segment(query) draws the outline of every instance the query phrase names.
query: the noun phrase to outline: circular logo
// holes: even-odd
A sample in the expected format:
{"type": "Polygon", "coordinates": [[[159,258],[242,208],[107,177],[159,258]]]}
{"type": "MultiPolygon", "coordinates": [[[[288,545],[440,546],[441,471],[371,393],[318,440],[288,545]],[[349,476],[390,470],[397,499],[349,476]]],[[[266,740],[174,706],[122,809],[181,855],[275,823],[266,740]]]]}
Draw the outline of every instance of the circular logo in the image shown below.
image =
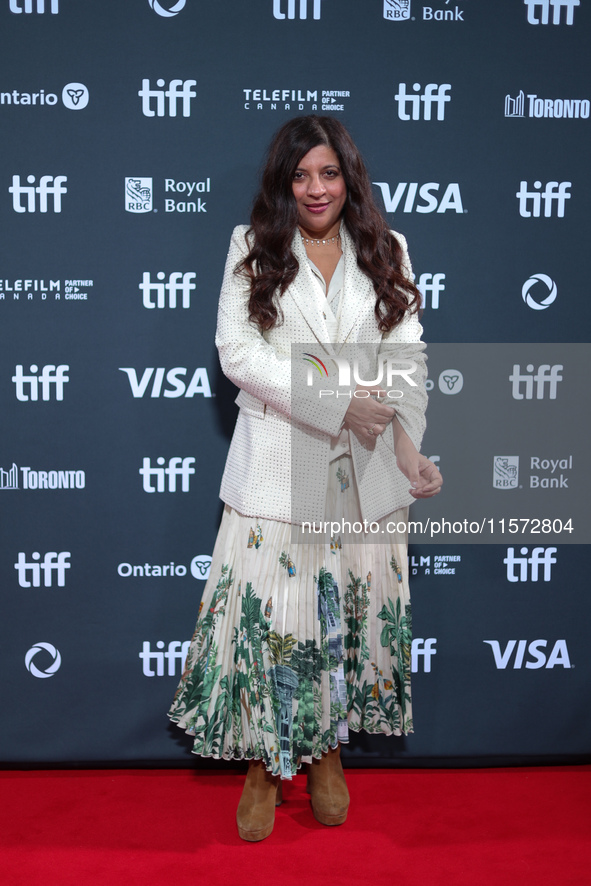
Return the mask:
{"type": "Polygon", "coordinates": [[[89,99],[89,92],[87,88],[84,84],[74,82],[66,84],[62,91],[62,100],[65,106],[72,110],[82,110],[88,105],[89,99]]]}
{"type": "Polygon", "coordinates": [[[166,7],[168,4],[163,5],[157,0],[149,0],[150,7],[159,15],[165,17],[171,17],[176,15],[186,6],[186,0],[179,0],[167,9],[166,7]]]}
{"type": "Polygon", "coordinates": [[[555,300],[557,296],[557,288],[555,282],[548,276],[544,274],[534,274],[524,284],[522,288],[522,297],[526,305],[530,308],[536,310],[543,310],[549,307],[555,300]],[[547,288],[549,294],[543,299],[537,301],[529,291],[539,283],[544,284],[547,288]]]}
{"type": "Polygon", "coordinates": [[[462,390],[464,381],[461,371],[454,369],[448,369],[441,372],[438,379],[438,386],[440,391],[444,394],[449,395],[453,395],[457,394],[462,390]]]}
{"type": "Polygon", "coordinates": [[[27,651],[25,658],[25,664],[29,672],[34,676],[38,678],[47,678],[52,676],[57,672],[61,665],[61,656],[58,650],[51,644],[43,642],[38,642],[27,651]],[[53,660],[52,664],[44,670],[40,670],[33,662],[38,653],[44,651],[50,654],[53,660]]]}
{"type": "Polygon", "coordinates": [[[212,557],[209,555],[198,555],[191,560],[190,568],[192,576],[196,579],[201,580],[205,580],[209,577],[212,557]]]}

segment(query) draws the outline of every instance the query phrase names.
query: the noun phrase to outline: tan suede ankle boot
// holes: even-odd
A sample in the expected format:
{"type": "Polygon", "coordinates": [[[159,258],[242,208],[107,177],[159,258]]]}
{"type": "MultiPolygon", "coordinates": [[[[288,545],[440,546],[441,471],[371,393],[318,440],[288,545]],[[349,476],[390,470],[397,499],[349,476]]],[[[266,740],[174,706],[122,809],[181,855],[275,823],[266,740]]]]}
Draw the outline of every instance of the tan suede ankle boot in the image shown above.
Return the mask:
{"type": "Polygon", "coordinates": [[[265,839],[272,832],[274,824],[275,806],[280,804],[282,799],[281,782],[279,776],[273,776],[267,772],[262,760],[251,760],[249,764],[249,768],[237,811],[237,823],[239,836],[244,840],[254,842],[265,839]]]}
{"type": "Polygon", "coordinates": [[[343,824],[346,819],[349,803],[349,795],[340,759],[340,746],[335,749],[331,749],[318,760],[314,760],[308,767],[308,790],[311,795],[311,803],[314,816],[320,823],[331,826],[343,824]]]}

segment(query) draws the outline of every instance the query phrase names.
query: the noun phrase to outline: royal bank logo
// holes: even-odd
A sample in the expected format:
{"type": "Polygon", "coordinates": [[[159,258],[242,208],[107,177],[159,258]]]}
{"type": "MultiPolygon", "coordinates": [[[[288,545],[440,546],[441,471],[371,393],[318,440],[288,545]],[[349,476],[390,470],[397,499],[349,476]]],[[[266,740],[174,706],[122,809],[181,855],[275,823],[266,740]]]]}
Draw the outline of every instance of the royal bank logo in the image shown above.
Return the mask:
{"type": "Polygon", "coordinates": [[[524,4],[527,8],[527,23],[534,25],[559,25],[563,23],[567,25],[573,25],[574,21],[574,9],[580,5],[580,0],[524,0],[524,4]],[[552,10],[552,17],[550,23],[550,10],[552,10]],[[564,16],[561,14],[564,10],[564,16]]]}
{"type": "Polygon", "coordinates": [[[588,99],[542,98],[535,94],[524,94],[522,89],[514,99],[510,94],[505,95],[504,116],[510,118],[522,118],[526,116],[530,118],[575,119],[589,119],[591,112],[591,103],[588,99]]]}
{"type": "Polygon", "coordinates": [[[38,642],[31,647],[27,652],[25,658],[25,665],[30,674],[37,678],[48,678],[54,675],[59,669],[61,665],[61,656],[56,647],[49,643],[45,642],[38,642]],[[41,669],[33,660],[36,658],[38,663],[47,661],[48,654],[52,662],[41,669]],[[41,652],[41,660],[37,657],[41,652]]]}
{"type": "Polygon", "coordinates": [[[46,11],[52,14],[59,14],[59,0],[10,0],[9,8],[11,13],[18,14],[33,14],[31,13],[44,14],[46,11]]]}
{"type": "Polygon", "coordinates": [[[411,15],[411,0],[383,0],[383,18],[389,21],[405,21],[410,19],[411,15]]]}
{"type": "Polygon", "coordinates": [[[553,304],[557,297],[557,287],[555,282],[546,274],[535,274],[526,280],[522,288],[522,298],[525,304],[533,310],[545,310],[553,304]]]}
{"type": "Polygon", "coordinates": [[[176,0],[176,2],[172,2],[164,0],[160,3],[159,0],[148,0],[151,9],[161,17],[174,17],[184,9],[186,5],[186,0],[176,0]]]}
{"type": "Polygon", "coordinates": [[[493,456],[493,488],[503,490],[517,488],[519,481],[519,456],[493,456]]]}
{"type": "Polygon", "coordinates": [[[125,177],[125,207],[126,211],[134,213],[144,213],[151,212],[153,207],[153,181],[151,177],[137,178],[133,178],[125,177]]]}

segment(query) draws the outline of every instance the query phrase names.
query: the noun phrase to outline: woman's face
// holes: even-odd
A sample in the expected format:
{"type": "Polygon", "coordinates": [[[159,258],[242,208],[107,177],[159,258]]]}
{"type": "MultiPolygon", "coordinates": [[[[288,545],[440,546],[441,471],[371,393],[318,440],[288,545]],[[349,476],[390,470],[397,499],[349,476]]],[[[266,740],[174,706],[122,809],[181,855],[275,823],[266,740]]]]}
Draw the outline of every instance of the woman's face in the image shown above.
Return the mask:
{"type": "Polygon", "coordinates": [[[338,231],[347,193],[346,186],[337,156],[331,148],[323,145],[312,148],[301,160],[295,172],[292,187],[298,210],[300,227],[304,233],[313,238],[324,238],[334,236],[338,231]]]}

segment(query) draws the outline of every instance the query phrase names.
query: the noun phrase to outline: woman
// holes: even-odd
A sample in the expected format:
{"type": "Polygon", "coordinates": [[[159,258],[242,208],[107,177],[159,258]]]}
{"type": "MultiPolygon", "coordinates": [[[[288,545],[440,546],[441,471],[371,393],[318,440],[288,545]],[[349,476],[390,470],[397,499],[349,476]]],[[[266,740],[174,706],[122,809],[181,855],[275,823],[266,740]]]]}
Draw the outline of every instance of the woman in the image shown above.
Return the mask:
{"type": "Polygon", "coordinates": [[[265,838],[272,831],[275,805],[281,802],[281,783],[306,762],[314,816],[325,825],[342,824],[350,801],[340,762],[340,743],[348,741],[348,728],[395,734],[412,731],[410,703],[410,616],[404,524],[411,499],[437,494],[442,480],[436,467],[419,453],[426,404],[425,371],[417,312],[420,297],[412,279],[403,236],[390,233],[374,202],[367,172],[348,131],[334,118],[311,116],[289,120],[277,133],[271,145],[249,228],[240,225],[233,233],[220,298],[216,339],[223,371],[239,388],[239,414],[219,493],[226,504],[195,633],[170,717],[195,738],[194,753],[228,759],[247,758],[249,770],[237,813],[239,835],[250,842],[265,838]],[[332,524],[322,536],[315,529],[327,519],[332,524]]]}

